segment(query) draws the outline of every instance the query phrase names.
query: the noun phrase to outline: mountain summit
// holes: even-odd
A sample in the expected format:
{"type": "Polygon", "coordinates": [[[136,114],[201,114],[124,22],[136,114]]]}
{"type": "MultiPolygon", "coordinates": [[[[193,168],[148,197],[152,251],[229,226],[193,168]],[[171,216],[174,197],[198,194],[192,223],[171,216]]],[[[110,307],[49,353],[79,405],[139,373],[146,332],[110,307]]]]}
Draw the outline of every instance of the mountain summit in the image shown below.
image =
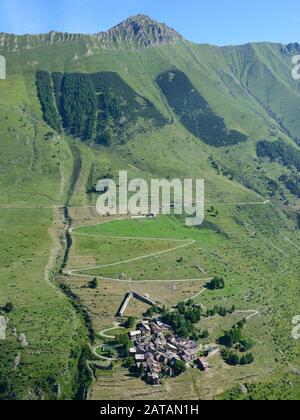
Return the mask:
{"type": "Polygon", "coordinates": [[[135,48],[145,48],[157,45],[167,45],[174,44],[183,39],[181,35],[164,23],[160,23],[145,15],[136,15],[129,18],[107,31],[97,34],[97,37],[103,41],[118,45],[126,43],[135,48]]]}
{"type": "Polygon", "coordinates": [[[81,39],[94,42],[96,38],[99,42],[98,47],[105,49],[111,49],[128,48],[132,50],[136,50],[161,45],[172,45],[184,39],[181,35],[172,28],[163,23],[158,22],[148,16],[139,14],[128,18],[119,24],[109,30],[100,32],[92,35],[88,35],[77,33],[68,33],[52,31],[47,34],[32,35],[28,34],[24,35],[8,34],[0,32],[0,47],[4,47],[13,52],[23,49],[30,49],[35,46],[46,43],[50,45],[68,42],[70,43],[79,41],[81,39]]]}

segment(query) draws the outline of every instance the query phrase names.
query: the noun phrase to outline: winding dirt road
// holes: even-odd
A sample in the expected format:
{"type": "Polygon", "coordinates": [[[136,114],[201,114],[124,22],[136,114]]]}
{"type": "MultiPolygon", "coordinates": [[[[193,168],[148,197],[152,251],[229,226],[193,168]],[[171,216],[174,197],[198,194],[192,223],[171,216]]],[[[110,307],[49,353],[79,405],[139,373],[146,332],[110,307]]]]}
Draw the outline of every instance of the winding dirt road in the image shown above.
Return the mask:
{"type": "MultiPolygon", "coordinates": [[[[79,227],[69,229],[70,235],[82,236],[95,237],[109,239],[148,241],[154,241],[174,242],[180,244],[172,248],[154,253],[146,254],[139,257],[132,258],[127,260],[118,261],[118,262],[91,267],[78,268],[64,271],[68,275],[73,276],[90,278],[94,278],[95,276],[83,274],[82,273],[87,271],[104,268],[115,267],[123,264],[127,264],[133,262],[141,260],[155,257],[173,252],[193,245],[196,243],[195,240],[186,240],[162,238],[129,237],[97,235],[84,233],[81,233],[74,231],[85,226],[77,226],[79,227]]],[[[137,281],[137,283],[160,282],[181,282],[204,281],[208,281],[212,278],[196,278],[198,279],[166,280],[147,280],[137,281]]],[[[99,278],[118,282],[122,282],[135,281],[133,280],[125,280],[114,278],[99,276],[99,278]]],[[[97,226],[102,225],[116,221],[126,220],[122,218],[120,218],[107,221],[95,225],[90,226],[97,226]]]]}
{"type": "MultiPolygon", "coordinates": [[[[162,238],[129,237],[96,235],[73,231],[86,226],[78,226],[75,228],[70,228],[69,231],[70,235],[85,236],[123,240],[125,239],[130,240],[151,241],[156,240],[180,243],[178,246],[162,251],[145,255],[138,257],[113,263],[93,267],[79,268],[65,271],[66,275],[81,277],[93,278],[96,276],[82,274],[82,272],[91,270],[118,266],[119,265],[150,258],[173,252],[180,249],[194,245],[197,241],[193,240],[181,240],[162,238]]],[[[173,282],[171,283],[180,282],[193,282],[198,281],[207,282],[212,280],[212,277],[196,279],[159,280],[141,280],[137,281],[133,280],[113,278],[100,276],[99,278],[112,281],[126,283],[132,282],[141,283],[150,283],[173,282]]],[[[245,314],[249,314],[246,319],[248,320],[259,314],[259,311],[255,310],[247,310],[243,311],[236,311],[236,313],[245,314]]],[[[117,323],[115,326],[101,332],[102,337],[112,339],[116,337],[107,335],[105,333],[120,327],[117,323]]],[[[208,289],[204,287],[196,294],[185,301],[193,300],[205,293],[208,289]]],[[[116,221],[125,220],[124,218],[117,218],[94,225],[89,226],[97,226],[102,225],[116,221]]],[[[269,203],[269,200],[262,203],[260,204],[265,204],[269,203]]]]}
{"type": "MultiPolygon", "coordinates": [[[[180,245],[167,250],[149,254],[134,258],[117,262],[94,267],[67,270],[66,274],[71,276],[86,277],[96,277],[89,275],[79,274],[78,271],[82,272],[90,270],[117,266],[119,265],[154,257],[160,255],[166,254],[195,244],[195,240],[183,240],[155,238],[133,237],[129,237],[107,236],[88,234],[76,232],[73,230],[76,228],[70,228],[69,231],[70,235],[86,236],[104,238],[116,239],[141,240],[148,241],[157,240],[180,243],[180,245]]],[[[110,358],[99,355],[97,351],[103,346],[101,345],[97,345],[92,348],[92,353],[97,359],[112,362],[118,360],[117,358],[110,358]]],[[[114,326],[104,330],[99,333],[102,338],[111,339],[115,339],[115,336],[107,334],[109,332],[118,329],[121,325],[115,322],[114,326]]],[[[245,314],[249,316],[245,317],[247,321],[260,314],[258,310],[235,311],[238,314],[245,314]]],[[[210,281],[212,277],[205,279],[194,279],[170,280],[170,282],[177,282],[206,281],[210,281]]],[[[198,293],[186,300],[193,300],[200,296],[208,290],[207,288],[202,288],[198,293]]],[[[169,281],[167,280],[142,280],[135,283],[160,282],[158,283],[169,281]]],[[[99,278],[120,282],[129,282],[129,280],[116,279],[114,278],[101,277],[99,278]]],[[[117,220],[124,220],[121,218],[103,222],[97,225],[107,224],[117,220]]],[[[78,229],[85,226],[79,226],[75,229],[78,229]]],[[[97,226],[96,224],[91,226],[97,226]]]]}

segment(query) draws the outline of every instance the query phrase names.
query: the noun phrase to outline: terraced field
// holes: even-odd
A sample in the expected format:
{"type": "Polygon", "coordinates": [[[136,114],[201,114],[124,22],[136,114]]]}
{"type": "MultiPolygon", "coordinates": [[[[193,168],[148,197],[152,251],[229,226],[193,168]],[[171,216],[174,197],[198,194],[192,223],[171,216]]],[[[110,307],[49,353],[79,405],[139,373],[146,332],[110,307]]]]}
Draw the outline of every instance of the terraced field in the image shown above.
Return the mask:
{"type": "Polygon", "coordinates": [[[114,221],[113,231],[109,228],[107,223],[93,227],[75,229],[75,233],[77,247],[85,253],[89,254],[88,246],[98,249],[98,260],[94,260],[94,268],[78,268],[69,270],[69,274],[80,273],[88,276],[109,277],[119,279],[130,279],[143,281],[160,280],[171,280],[194,279],[204,277],[197,266],[191,268],[191,253],[195,253],[192,258],[196,261],[197,257],[195,247],[195,241],[191,239],[180,239],[182,232],[176,229],[176,223],[167,218],[157,222],[136,220],[114,221]],[[145,236],[139,237],[134,235],[142,231],[145,236]],[[188,268],[184,260],[188,260],[188,268]],[[160,233],[161,237],[154,237],[160,233]],[[94,228],[94,233],[89,233],[94,228]],[[192,251],[186,250],[192,247],[192,251]],[[115,235],[118,231],[120,236],[115,235]],[[169,233],[170,238],[166,239],[169,233]]]}
{"type": "MultiPolygon", "coordinates": [[[[211,374],[205,376],[195,371],[189,371],[178,379],[169,381],[159,390],[146,387],[116,364],[111,371],[96,368],[96,379],[91,395],[91,399],[118,398],[111,389],[119,383],[118,396],[123,399],[136,398],[164,399],[170,397],[170,392],[180,398],[188,395],[180,395],[179,388],[188,388],[189,398],[210,398],[235,385],[237,380],[241,383],[263,382],[270,376],[279,375],[280,365],[288,362],[292,368],[287,368],[292,383],[297,382],[292,373],[297,365],[297,344],[290,340],[292,314],[297,310],[297,302],[290,299],[291,287],[297,288],[293,273],[299,268],[298,253],[300,237],[288,229],[288,219],[282,219],[277,231],[270,229],[267,221],[274,208],[270,202],[264,204],[214,205],[219,212],[217,217],[218,229],[211,227],[192,229],[184,227],[184,221],[173,217],[160,217],[155,220],[115,220],[88,226],[80,226],[80,220],[76,221],[77,227],[72,228],[73,246],[67,271],[69,275],[68,283],[90,310],[96,332],[113,325],[114,317],[125,294],[131,290],[148,295],[162,305],[171,306],[181,300],[192,298],[206,309],[212,309],[216,304],[228,307],[235,305],[237,309],[236,315],[224,318],[219,316],[201,320],[199,329],[207,329],[211,335],[208,341],[213,342],[240,319],[248,318],[246,333],[255,339],[255,364],[247,368],[237,368],[226,366],[219,356],[215,357],[211,374]],[[210,291],[203,288],[208,279],[214,275],[223,275],[226,280],[226,289],[218,291],[210,291]],[[92,276],[98,276],[98,288],[94,291],[84,287],[92,276]],[[221,378],[216,387],[216,368],[221,378]],[[81,256],[83,265],[88,267],[80,268],[81,256]],[[276,264],[276,276],[274,276],[274,264],[276,264]],[[102,266],[93,269],[93,264],[102,266]],[[239,223],[239,218],[243,218],[243,224],[239,223]],[[174,245],[180,247],[174,251],[174,245]],[[184,243],[189,245],[181,248],[184,243]]],[[[140,317],[147,308],[144,304],[132,300],[125,315],[140,317]]]]}

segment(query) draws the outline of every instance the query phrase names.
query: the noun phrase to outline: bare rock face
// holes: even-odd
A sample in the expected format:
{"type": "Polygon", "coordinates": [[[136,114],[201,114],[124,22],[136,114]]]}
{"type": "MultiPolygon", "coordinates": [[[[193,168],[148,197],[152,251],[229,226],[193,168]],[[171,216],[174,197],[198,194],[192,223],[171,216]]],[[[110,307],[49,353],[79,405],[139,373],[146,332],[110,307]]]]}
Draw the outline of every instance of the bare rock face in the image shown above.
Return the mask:
{"type": "Polygon", "coordinates": [[[0,317],[0,340],[6,340],[6,331],[8,326],[8,322],[5,317],[1,316],[0,317]]]}
{"type": "Polygon", "coordinates": [[[16,371],[19,366],[21,362],[21,355],[19,352],[15,359],[14,364],[13,370],[16,371]]]}
{"type": "Polygon", "coordinates": [[[21,333],[18,338],[18,340],[23,348],[26,348],[29,344],[27,340],[27,338],[25,334],[23,333],[21,333]]]}
{"type": "Polygon", "coordinates": [[[113,44],[116,46],[126,44],[133,48],[137,48],[141,49],[159,45],[167,45],[174,44],[183,39],[175,30],[162,23],[157,22],[145,15],[138,15],[129,18],[113,28],[105,32],[100,33],[96,35],[98,39],[105,43],[113,44]]]}

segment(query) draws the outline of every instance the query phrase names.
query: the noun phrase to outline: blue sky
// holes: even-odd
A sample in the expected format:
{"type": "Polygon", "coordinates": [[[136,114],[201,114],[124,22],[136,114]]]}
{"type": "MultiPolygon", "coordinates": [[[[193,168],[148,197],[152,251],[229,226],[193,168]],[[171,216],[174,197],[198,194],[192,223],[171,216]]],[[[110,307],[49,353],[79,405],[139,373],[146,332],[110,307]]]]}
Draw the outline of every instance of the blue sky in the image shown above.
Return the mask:
{"type": "Polygon", "coordinates": [[[300,0],[254,0],[250,1],[242,0],[102,0],[0,0],[0,32],[29,33],[40,33],[52,30],[87,33],[94,33],[110,28],[131,15],[141,13],[146,14],[173,27],[188,39],[198,43],[210,43],[218,45],[239,44],[251,41],[270,41],[286,43],[291,42],[300,42],[299,28],[300,24],[300,0]]]}

